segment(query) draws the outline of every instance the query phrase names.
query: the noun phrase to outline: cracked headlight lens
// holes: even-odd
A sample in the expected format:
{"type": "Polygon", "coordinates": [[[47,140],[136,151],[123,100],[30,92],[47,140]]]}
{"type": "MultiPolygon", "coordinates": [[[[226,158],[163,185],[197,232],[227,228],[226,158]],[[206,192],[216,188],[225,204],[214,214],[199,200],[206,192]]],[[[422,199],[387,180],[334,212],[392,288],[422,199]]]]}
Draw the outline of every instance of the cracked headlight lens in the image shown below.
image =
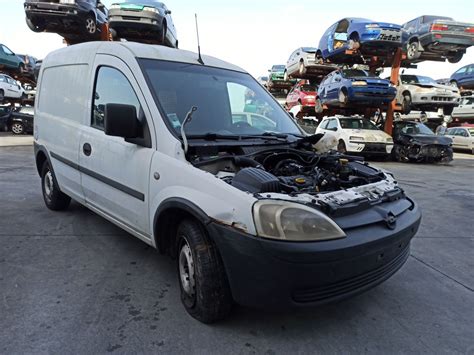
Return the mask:
{"type": "Polygon", "coordinates": [[[291,241],[318,241],[342,238],[347,236],[336,223],[324,214],[315,209],[300,204],[285,201],[267,200],[261,200],[254,203],[254,218],[258,236],[271,239],[291,241]]]}

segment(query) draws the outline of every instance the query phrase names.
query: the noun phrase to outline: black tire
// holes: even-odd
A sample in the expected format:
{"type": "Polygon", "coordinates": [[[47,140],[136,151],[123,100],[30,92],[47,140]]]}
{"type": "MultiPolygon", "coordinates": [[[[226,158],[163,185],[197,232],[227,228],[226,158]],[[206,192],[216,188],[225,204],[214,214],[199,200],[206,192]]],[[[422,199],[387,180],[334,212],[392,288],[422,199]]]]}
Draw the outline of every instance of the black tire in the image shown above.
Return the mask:
{"type": "Polygon", "coordinates": [[[94,36],[97,32],[97,24],[96,20],[94,16],[90,14],[90,15],[87,16],[84,22],[84,27],[86,34],[90,36],[94,36]]]}
{"type": "Polygon", "coordinates": [[[12,122],[10,129],[13,134],[17,135],[21,135],[25,133],[25,129],[23,124],[18,122],[14,122],[13,124],[12,122]]]}
{"type": "Polygon", "coordinates": [[[337,150],[340,154],[341,153],[345,154],[347,151],[345,143],[343,140],[338,141],[337,150]]]}
{"type": "Polygon", "coordinates": [[[287,70],[285,70],[284,74],[284,78],[282,79],[286,82],[289,81],[289,76],[287,70]]]}
{"type": "Polygon", "coordinates": [[[307,71],[306,67],[305,66],[303,61],[301,61],[299,65],[299,67],[298,71],[300,75],[305,75],[307,71]]]}
{"type": "Polygon", "coordinates": [[[407,59],[410,60],[414,60],[419,59],[419,58],[421,55],[421,53],[419,49],[419,42],[416,40],[412,40],[407,46],[407,59]]]}
{"type": "Polygon", "coordinates": [[[178,49],[179,48],[178,45],[179,44],[177,40],[175,43],[175,48],[178,49]]]}
{"type": "Polygon", "coordinates": [[[459,52],[450,53],[447,57],[449,63],[453,63],[454,64],[460,62],[463,57],[464,54],[465,53],[457,51],[459,52]]]}
{"type": "Polygon", "coordinates": [[[41,179],[43,198],[46,205],[49,209],[56,211],[65,210],[69,206],[71,199],[70,197],[60,191],[57,181],[48,161],[45,161],[42,168],[41,175],[41,179]]]}
{"type": "Polygon", "coordinates": [[[403,95],[403,99],[401,105],[401,110],[403,114],[409,114],[411,111],[411,106],[412,102],[410,93],[406,93],[403,95]]]}
{"type": "Polygon", "coordinates": [[[198,223],[192,220],[185,220],[180,223],[177,230],[178,252],[178,276],[181,292],[181,299],[184,306],[188,313],[194,318],[204,323],[212,323],[227,317],[231,310],[233,302],[224,266],[217,248],[209,239],[203,227],[198,223]]]}
{"type": "Polygon", "coordinates": [[[29,29],[37,33],[42,32],[45,30],[45,26],[41,23],[34,23],[31,19],[27,18],[26,19],[26,23],[29,29]]]}
{"type": "Polygon", "coordinates": [[[21,74],[25,72],[25,67],[23,63],[20,63],[18,69],[19,73],[21,74]]]}
{"type": "Polygon", "coordinates": [[[167,27],[165,22],[162,27],[162,29],[159,33],[159,44],[164,45],[165,45],[166,39],[167,27]]]}
{"type": "Polygon", "coordinates": [[[452,113],[454,109],[454,106],[447,106],[443,107],[443,114],[447,116],[450,116],[452,113]]]}
{"type": "Polygon", "coordinates": [[[0,103],[3,103],[5,97],[4,95],[4,91],[2,90],[0,90],[0,103]]]}

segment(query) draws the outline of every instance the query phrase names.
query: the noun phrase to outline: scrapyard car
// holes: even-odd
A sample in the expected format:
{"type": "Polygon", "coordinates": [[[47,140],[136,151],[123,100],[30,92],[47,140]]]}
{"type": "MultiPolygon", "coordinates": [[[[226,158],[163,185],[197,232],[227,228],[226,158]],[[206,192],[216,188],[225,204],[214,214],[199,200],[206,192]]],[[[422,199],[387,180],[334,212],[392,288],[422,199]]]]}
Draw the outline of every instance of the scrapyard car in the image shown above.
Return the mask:
{"type": "Polygon", "coordinates": [[[459,69],[451,75],[450,80],[451,85],[464,89],[474,89],[474,64],[470,64],[465,66],[464,66],[459,69]]]}
{"type": "Polygon", "coordinates": [[[441,162],[445,163],[450,162],[453,158],[452,139],[448,137],[436,135],[423,123],[411,121],[399,121],[394,123],[393,132],[392,136],[395,144],[391,154],[394,160],[402,162],[441,162]]]}
{"type": "Polygon", "coordinates": [[[51,53],[43,60],[35,109],[35,157],[46,206],[53,210],[65,209],[72,198],[149,244],[177,259],[182,302],[189,314],[203,322],[213,322],[228,315],[234,300],[241,305],[276,308],[294,306],[308,306],[345,298],[375,286],[393,275],[407,260],[411,241],[419,226],[421,215],[417,204],[407,197],[392,175],[367,165],[351,157],[335,153],[318,154],[312,149],[320,135],[306,136],[268,92],[243,69],[212,57],[203,56],[201,65],[196,53],[164,47],[128,42],[96,42],[74,45],[51,53]],[[273,130],[261,129],[240,115],[250,110],[273,122],[273,130]],[[245,100],[253,90],[252,104],[245,100]],[[66,76],[72,80],[60,80],[66,76]]]}
{"type": "Polygon", "coordinates": [[[135,1],[123,1],[111,4],[109,15],[109,20],[110,26],[116,33],[119,38],[145,43],[167,45],[173,47],[178,48],[178,40],[176,30],[171,16],[171,12],[164,3],[156,0],[139,0],[135,1]]]}
{"type": "Polygon", "coordinates": [[[455,107],[459,105],[460,95],[458,88],[448,85],[443,85],[439,84],[433,79],[429,77],[418,75],[405,75],[400,76],[399,82],[397,88],[397,101],[401,106],[401,110],[403,114],[409,114],[412,109],[424,111],[442,109],[446,115],[450,115],[455,107]]]}
{"type": "Polygon", "coordinates": [[[474,126],[470,125],[472,126],[462,127],[452,127],[448,129],[445,135],[452,139],[453,143],[452,145],[453,149],[456,149],[466,151],[466,150],[474,154],[474,126]]]}
{"type": "Polygon", "coordinates": [[[25,69],[25,65],[24,61],[6,46],[0,43],[0,69],[4,69],[16,71],[18,73],[23,73],[25,69]]]}
{"type": "Polygon", "coordinates": [[[362,56],[348,56],[345,51],[350,50],[356,51],[362,55],[389,56],[398,48],[402,46],[402,33],[401,26],[396,24],[381,22],[360,18],[346,18],[337,22],[327,29],[320,40],[319,46],[316,56],[335,63],[346,64],[350,62],[364,63],[362,56]]]}
{"type": "Polygon", "coordinates": [[[62,0],[58,1],[40,0],[27,0],[24,4],[27,25],[33,32],[55,32],[67,39],[86,40],[95,40],[99,39],[102,31],[102,27],[108,20],[108,10],[99,0],[62,0]]]}
{"type": "Polygon", "coordinates": [[[288,80],[291,78],[307,78],[317,76],[324,76],[338,68],[333,64],[326,64],[316,58],[317,48],[309,47],[302,47],[295,50],[290,56],[287,62],[285,70],[284,80],[288,80]]]}
{"type": "Polygon", "coordinates": [[[423,60],[436,60],[445,61],[446,59],[451,63],[458,63],[466,52],[466,49],[474,44],[474,24],[458,22],[449,17],[439,16],[429,16],[425,15],[414,19],[402,25],[404,32],[403,36],[408,60],[412,61],[423,60]]]}
{"type": "Polygon", "coordinates": [[[368,119],[360,116],[333,116],[324,118],[316,130],[316,133],[320,133],[324,135],[333,137],[337,145],[335,148],[342,153],[355,154],[369,156],[389,157],[393,147],[393,141],[392,137],[380,129],[368,119]]]}
{"type": "Polygon", "coordinates": [[[333,72],[326,76],[320,84],[318,91],[318,98],[316,103],[316,107],[320,107],[324,105],[335,107],[364,106],[379,107],[387,104],[395,98],[397,90],[394,85],[391,84],[389,80],[383,79],[364,70],[356,69],[341,69],[333,72]]]}
{"type": "Polygon", "coordinates": [[[27,133],[33,133],[34,121],[34,108],[31,106],[22,106],[11,111],[7,125],[13,134],[19,135],[27,133]]]}
{"type": "Polygon", "coordinates": [[[268,70],[269,74],[268,77],[267,88],[272,91],[279,89],[289,89],[297,82],[294,79],[290,80],[285,80],[285,73],[286,65],[273,65],[271,69],[268,70]]]}

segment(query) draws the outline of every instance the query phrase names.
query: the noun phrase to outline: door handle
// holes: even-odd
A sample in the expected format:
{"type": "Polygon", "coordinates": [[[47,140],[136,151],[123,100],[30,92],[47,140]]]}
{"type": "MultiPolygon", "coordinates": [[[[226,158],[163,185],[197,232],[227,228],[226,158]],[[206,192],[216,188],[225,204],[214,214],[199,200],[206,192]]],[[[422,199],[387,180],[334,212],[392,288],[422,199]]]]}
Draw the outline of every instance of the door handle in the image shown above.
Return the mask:
{"type": "Polygon", "coordinates": [[[83,146],[83,152],[86,156],[90,156],[92,152],[92,149],[90,144],[89,143],[85,143],[83,146]]]}

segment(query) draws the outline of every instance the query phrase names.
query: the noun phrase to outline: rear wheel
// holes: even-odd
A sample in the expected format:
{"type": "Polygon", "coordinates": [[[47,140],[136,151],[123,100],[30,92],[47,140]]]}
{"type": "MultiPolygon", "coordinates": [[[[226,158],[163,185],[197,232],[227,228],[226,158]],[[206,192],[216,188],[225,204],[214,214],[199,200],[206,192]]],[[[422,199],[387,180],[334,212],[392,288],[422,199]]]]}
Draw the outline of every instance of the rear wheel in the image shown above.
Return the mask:
{"type": "Polygon", "coordinates": [[[182,302],[187,311],[191,316],[204,323],[211,323],[224,318],[230,313],[233,301],[224,267],[217,248],[208,238],[202,226],[198,223],[192,220],[184,220],[179,226],[177,231],[178,249],[178,268],[182,302]]]}
{"type": "Polygon", "coordinates": [[[284,75],[284,81],[289,81],[289,76],[287,70],[285,70],[284,75]]]}
{"type": "Polygon", "coordinates": [[[88,35],[95,35],[97,31],[97,25],[96,20],[92,15],[88,15],[85,21],[85,29],[88,35]]]}
{"type": "Polygon", "coordinates": [[[306,74],[306,70],[307,71],[305,66],[304,63],[305,62],[300,62],[299,67],[299,74],[302,75],[306,74]]]}
{"type": "Polygon", "coordinates": [[[465,53],[457,51],[459,52],[456,52],[448,54],[447,58],[449,63],[458,63],[463,57],[464,54],[465,53]]]}
{"type": "Polygon", "coordinates": [[[419,42],[416,40],[414,40],[410,42],[407,47],[407,59],[411,60],[415,60],[419,58],[421,55],[421,53],[419,49],[419,42]]]}
{"type": "Polygon", "coordinates": [[[69,206],[71,199],[70,197],[60,191],[57,181],[48,161],[46,161],[43,165],[41,177],[42,185],[42,189],[44,201],[46,205],[49,209],[57,211],[66,209],[69,206]]]}
{"type": "Polygon", "coordinates": [[[164,23],[162,27],[162,29],[159,33],[159,42],[161,45],[165,45],[167,29],[166,23],[164,23]]]}
{"type": "Polygon", "coordinates": [[[401,109],[403,114],[409,114],[411,110],[411,104],[412,102],[410,94],[407,93],[403,95],[403,101],[402,99],[401,109]]]}

